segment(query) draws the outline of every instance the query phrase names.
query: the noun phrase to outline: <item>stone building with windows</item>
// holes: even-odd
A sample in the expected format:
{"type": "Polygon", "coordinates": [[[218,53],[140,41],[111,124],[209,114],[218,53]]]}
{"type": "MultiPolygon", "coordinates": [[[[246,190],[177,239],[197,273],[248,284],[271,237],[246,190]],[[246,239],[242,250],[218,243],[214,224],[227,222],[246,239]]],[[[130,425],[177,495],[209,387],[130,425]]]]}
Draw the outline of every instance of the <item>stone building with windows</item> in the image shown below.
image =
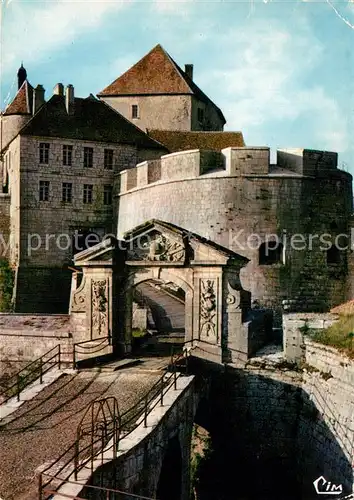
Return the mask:
{"type": "Polygon", "coordinates": [[[157,129],[188,131],[222,131],[226,121],[222,112],[196,84],[193,79],[193,64],[186,64],[183,71],[161,45],[157,45],[146,55],[131,68],[100,92],[97,96],[110,105],[128,119],[144,130],[157,129]]]}
{"type": "Polygon", "coordinates": [[[16,311],[67,312],[71,278],[69,267],[74,253],[98,242],[102,237],[115,231],[116,225],[113,219],[114,178],[122,170],[134,167],[139,161],[158,158],[167,151],[161,144],[152,139],[106,104],[91,95],[85,99],[75,97],[73,86],[69,85],[65,92],[62,83],[56,86],[52,97],[45,103],[43,90],[39,85],[35,90],[26,79],[22,81],[23,69],[19,70],[19,89],[14,99],[4,113],[5,120],[14,122],[10,131],[7,127],[3,139],[8,142],[2,149],[2,211],[8,226],[3,232],[3,252],[14,270],[14,306],[16,311]]]}

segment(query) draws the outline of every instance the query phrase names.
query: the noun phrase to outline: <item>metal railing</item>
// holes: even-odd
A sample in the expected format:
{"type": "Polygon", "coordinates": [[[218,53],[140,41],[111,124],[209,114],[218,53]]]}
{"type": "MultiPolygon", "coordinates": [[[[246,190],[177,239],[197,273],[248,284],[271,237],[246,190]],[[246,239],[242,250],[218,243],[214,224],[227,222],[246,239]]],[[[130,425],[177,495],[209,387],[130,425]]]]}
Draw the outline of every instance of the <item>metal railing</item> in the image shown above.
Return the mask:
{"type": "MultiPolygon", "coordinates": [[[[188,353],[186,351],[177,355],[171,355],[171,361],[167,372],[162,375],[148,392],[130,408],[121,414],[115,410],[110,412],[110,418],[97,419],[92,416],[92,425],[91,430],[86,428],[85,433],[89,442],[82,447],[83,425],[85,418],[94,407],[92,402],[88,407],[78,427],[76,441],[54,462],[41,472],[39,476],[39,486],[38,491],[40,500],[48,500],[51,496],[46,496],[46,492],[56,490],[70,478],[72,473],[76,482],[79,472],[84,468],[90,467],[91,475],[95,468],[107,461],[107,456],[110,456],[109,460],[114,459],[117,455],[120,439],[128,437],[141,423],[147,428],[147,420],[149,415],[157,405],[163,406],[166,393],[172,387],[177,391],[177,380],[182,374],[180,362],[184,361],[183,372],[188,373],[188,353]],[[52,468],[56,473],[49,474],[52,468]],[[49,481],[44,479],[50,477],[49,481]]],[[[97,407],[102,409],[107,399],[96,401],[97,407]]],[[[116,406],[116,402],[111,406],[116,406]]]]}
{"type": "MultiPolygon", "coordinates": [[[[69,483],[67,484],[80,485],[89,491],[87,492],[94,494],[96,499],[109,500],[155,500],[150,497],[148,497],[131,493],[114,488],[109,488],[102,486],[91,485],[75,482],[69,480],[65,482],[69,483]]],[[[60,493],[60,497],[67,498],[71,500],[85,500],[84,498],[79,496],[62,493],[60,493]]],[[[42,491],[48,495],[53,495],[57,494],[57,491],[46,488],[42,491]]],[[[46,474],[47,476],[51,477],[50,475],[46,474]]]]}
{"type": "Polygon", "coordinates": [[[19,402],[20,400],[20,392],[36,380],[39,379],[41,385],[43,382],[43,375],[56,366],[60,369],[62,361],[61,358],[61,346],[59,344],[47,352],[37,359],[28,364],[18,372],[9,378],[7,386],[0,394],[0,401],[2,405],[15,396],[19,402]]]}
{"type": "Polygon", "coordinates": [[[73,344],[73,352],[72,357],[73,369],[75,369],[78,361],[83,361],[89,359],[88,356],[91,355],[96,354],[102,351],[107,347],[111,345],[111,337],[110,336],[97,339],[92,339],[76,343],[73,344]],[[80,354],[85,356],[80,358],[80,354]]]}

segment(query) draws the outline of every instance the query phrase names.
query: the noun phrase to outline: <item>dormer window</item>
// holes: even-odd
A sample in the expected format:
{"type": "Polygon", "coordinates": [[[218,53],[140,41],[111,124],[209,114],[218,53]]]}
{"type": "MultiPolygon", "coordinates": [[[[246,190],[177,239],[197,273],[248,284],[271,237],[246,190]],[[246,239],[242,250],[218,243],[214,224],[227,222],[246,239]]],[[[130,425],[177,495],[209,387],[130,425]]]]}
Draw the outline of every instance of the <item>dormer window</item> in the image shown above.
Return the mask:
{"type": "Polygon", "coordinates": [[[135,119],[139,118],[139,109],[137,104],[133,104],[135,105],[132,105],[132,118],[135,119]]]}

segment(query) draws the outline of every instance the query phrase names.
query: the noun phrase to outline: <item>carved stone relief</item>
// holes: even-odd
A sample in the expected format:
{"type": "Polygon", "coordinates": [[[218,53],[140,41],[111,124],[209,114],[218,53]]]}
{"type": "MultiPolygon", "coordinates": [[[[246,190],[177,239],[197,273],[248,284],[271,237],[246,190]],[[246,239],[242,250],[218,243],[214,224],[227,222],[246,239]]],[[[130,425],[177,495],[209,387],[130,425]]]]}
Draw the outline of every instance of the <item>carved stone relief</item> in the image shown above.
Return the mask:
{"type": "Polygon", "coordinates": [[[227,285],[228,289],[226,300],[227,305],[229,310],[235,310],[239,308],[240,306],[240,295],[239,291],[233,289],[229,282],[227,285]]]}
{"type": "Polygon", "coordinates": [[[185,258],[185,249],[183,243],[171,239],[165,235],[157,232],[155,234],[151,233],[142,237],[137,239],[134,247],[132,251],[128,253],[129,255],[129,260],[141,260],[151,262],[183,262],[185,258]]]}
{"type": "Polygon", "coordinates": [[[217,332],[217,302],[216,279],[200,279],[200,336],[211,341],[215,340],[217,332]]]}
{"type": "Polygon", "coordinates": [[[86,279],[84,275],[81,283],[77,290],[73,292],[73,296],[71,308],[71,312],[85,312],[86,310],[86,279]]]}
{"type": "Polygon", "coordinates": [[[107,335],[108,331],[108,321],[107,308],[108,304],[107,291],[107,280],[92,280],[92,337],[101,336],[107,335]]]}

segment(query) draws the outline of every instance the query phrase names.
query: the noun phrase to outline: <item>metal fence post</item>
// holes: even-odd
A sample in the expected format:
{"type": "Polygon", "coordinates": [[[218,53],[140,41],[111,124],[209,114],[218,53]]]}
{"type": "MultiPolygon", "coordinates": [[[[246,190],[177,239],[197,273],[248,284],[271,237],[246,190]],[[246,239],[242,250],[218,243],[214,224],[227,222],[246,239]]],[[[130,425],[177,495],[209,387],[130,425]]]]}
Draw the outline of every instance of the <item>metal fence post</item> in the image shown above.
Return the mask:
{"type": "Polygon", "coordinates": [[[73,356],[72,355],[73,359],[73,364],[72,368],[75,370],[76,365],[75,352],[75,344],[73,344],[73,354],[72,352],[73,356]]]}
{"type": "Polygon", "coordinates": [[[144,426],[146,429],[147,425],[147,396],[145,396],[144,407],[144,426]]]}
{"type": "Polygon", "coordinates": [[[59,343],[58,348],[58,367],[60,371],[61,368],[61,346],[59,343]]]}
{"type": "Polygon", "coordinates": [[[162,377],[161,379],[161,396],[160,403],[162,407],[163,405],[163,397],[164,381],[162,377]]]}
{"type": "Polygon", "coordinates": [[[42,500],[42,474],[40,473],[38,477],[38,496],[39,500],[42,500]]]}
{"type": "Polygon", "coordinates": [[[40,367],[40,384],[44,383],[43,382],[43,362],[42,358],[39,359],[40,367]]]}
{"type": "Polygon", "coordinates": [[[19,403],[20,399],[20,382],[21,378],[19,374],[17,374],[17,400],[19,403]]]}
{"type": "Polygon", "coordinates": [[[79,446],[78,437],[76,438],[75,447],[74,464],[74,475],[75,481],[77,481],[78,471],[78,464],[79,446]]]}

